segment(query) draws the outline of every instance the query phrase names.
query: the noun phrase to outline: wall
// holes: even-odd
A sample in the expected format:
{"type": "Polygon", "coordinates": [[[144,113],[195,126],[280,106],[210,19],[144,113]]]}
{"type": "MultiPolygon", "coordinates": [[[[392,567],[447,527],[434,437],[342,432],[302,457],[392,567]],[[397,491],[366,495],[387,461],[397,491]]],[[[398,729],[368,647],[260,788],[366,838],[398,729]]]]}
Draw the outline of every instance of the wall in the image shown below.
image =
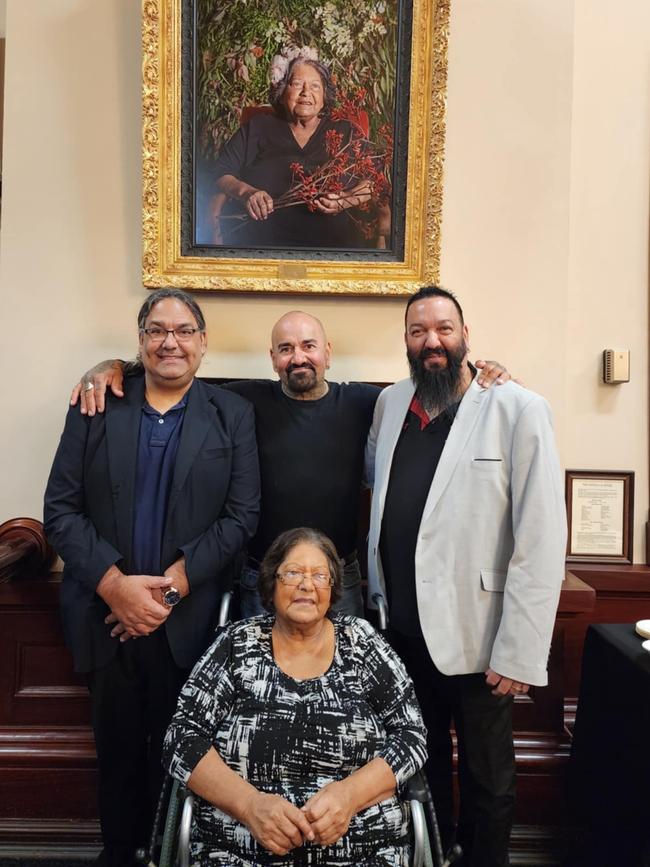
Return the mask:
{"type": "MultiPolygon", "coordinates": [[[[531,387],[547,395],[554,409],[564,465],[637,470],[635,558],[642,559],[648,498],[647,329],[650,8],[645,0],[630,0],[615,13],[605,0],[452,0],[442,281],[460,294],[470,326],[472,355],[499,358],[531,387]],[[633,380],[625,386],[599,385],[599,355],[604,347],[631,348],[633,380]]],[[[64,416],[67,394],[81,371],[97,358],[133,354],[135,313],[145,294],[140,285],[140,209],[139,4],[112,0],[51,0],[47,5],[8,0],[3,210],[0,244],[0,293],[6,330],[0,348],[3,366],[2,404],[13,406],[0,427],[0,450],[5,457],[0,504],[0,520],[20,514],[39,516],[42,491],[64,416]]],[[[212,344],[202,372],[214,375],[268,376],[267,337],[272,323],[286,308],[299,306],[324,318],[336,352],[331,378],[388,380],[404,376],[400,300],[291,299],[203,296],[212,344]]]]}
{"type": "Polygon", "coordinates": [[[5,29],[6,7],[6,0],[0,0],[0,173],[1,175],[2,159],[3,118],[3,110],[4,76],[5,54],[5,29]]]}
{"type": "Polygon", "coordinates": [[[631,9],[622,14],[604,2],[583,0],[576,4],[576,31],[574,65],[574,103],[572,133],[567,328],[564,338],[566,370],[565,404],[570,422],[565,431],[562,454],[569,466],[636,470],[635,562],[645,562],[644,522],[648,519],[648,257],[650,169],[650,3],[623,4],[631,9]],[[605,348],[631,348],[631,383],[612,387],[597,381],[598,353],[605,348]]]}

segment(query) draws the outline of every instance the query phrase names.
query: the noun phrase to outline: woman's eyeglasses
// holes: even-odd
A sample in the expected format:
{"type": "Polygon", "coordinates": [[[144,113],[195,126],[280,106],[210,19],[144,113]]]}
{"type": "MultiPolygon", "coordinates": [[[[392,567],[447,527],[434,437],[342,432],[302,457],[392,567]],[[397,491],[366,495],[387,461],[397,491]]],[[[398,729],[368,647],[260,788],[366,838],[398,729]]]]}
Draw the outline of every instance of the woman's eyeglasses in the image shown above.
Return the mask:
{"type": "Polygon", "coordinates": [[[333,578],[327,573],[322,571],[318,571],[291,569],[287,569],[282,572],[276,573],[276,577],[284,584],[290,586],[299,586],[302,582],[308,574],[314,586],[320,589],[333,586],[333,578]]]}

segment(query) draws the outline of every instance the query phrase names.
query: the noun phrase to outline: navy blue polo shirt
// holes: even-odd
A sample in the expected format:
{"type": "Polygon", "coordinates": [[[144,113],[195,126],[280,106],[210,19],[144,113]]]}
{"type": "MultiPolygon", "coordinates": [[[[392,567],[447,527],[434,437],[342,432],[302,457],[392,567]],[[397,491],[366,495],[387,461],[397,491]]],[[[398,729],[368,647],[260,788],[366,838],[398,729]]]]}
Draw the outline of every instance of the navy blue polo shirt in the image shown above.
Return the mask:
{"type": "Polygon", "coordinates": [[[181,401],[162,415],[145,401],[142,408],[138,445],[136,476],[135,512],[133,530],[133,562],[134,574],[162,575],[161,552],[167,510],[187,400],[187,392],[181,401]]]}

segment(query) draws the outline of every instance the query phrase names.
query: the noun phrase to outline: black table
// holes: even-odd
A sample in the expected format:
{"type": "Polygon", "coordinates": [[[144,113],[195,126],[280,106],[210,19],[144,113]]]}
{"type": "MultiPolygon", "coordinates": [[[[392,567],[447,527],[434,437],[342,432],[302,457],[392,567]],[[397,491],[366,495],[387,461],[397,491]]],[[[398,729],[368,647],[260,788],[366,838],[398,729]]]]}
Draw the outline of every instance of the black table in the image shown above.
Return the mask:
{"type": "Polygon", "coordinates": [[[650,863],[650,654],[642,649],[642,638],[635,633],[634,624],[592,625],[587,632],[584,649],[580,690],[569,768],[569,787],[570,803],[576,822],[585,831],[571,863],[600,867],[647,867],[650,863]]]}

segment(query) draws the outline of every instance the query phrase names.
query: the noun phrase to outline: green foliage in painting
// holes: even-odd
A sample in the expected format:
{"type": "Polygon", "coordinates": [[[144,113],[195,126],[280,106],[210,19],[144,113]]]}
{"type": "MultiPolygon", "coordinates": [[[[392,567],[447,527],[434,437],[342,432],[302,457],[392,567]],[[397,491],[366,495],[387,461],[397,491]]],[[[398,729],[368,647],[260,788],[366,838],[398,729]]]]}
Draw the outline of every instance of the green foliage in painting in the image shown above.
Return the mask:
{"type": "Polygon", "coordinates": [[[315,48],[321,61],[329,67],[342,100],[363,92],[365,109],[370,119],[370,139],[376,139],[381,128],[393,124],[397,49],[397,0],[327,0],[323,3],[300,0],[197,0],[197,21],[198,143],[203,156],[209,158],[216,155],[223,142],[232,136],[239,126],[242,110],[247,106],[268,103],[269,73],[272,57],[281,53],[290,58],[302,47],[315,48]]]}

